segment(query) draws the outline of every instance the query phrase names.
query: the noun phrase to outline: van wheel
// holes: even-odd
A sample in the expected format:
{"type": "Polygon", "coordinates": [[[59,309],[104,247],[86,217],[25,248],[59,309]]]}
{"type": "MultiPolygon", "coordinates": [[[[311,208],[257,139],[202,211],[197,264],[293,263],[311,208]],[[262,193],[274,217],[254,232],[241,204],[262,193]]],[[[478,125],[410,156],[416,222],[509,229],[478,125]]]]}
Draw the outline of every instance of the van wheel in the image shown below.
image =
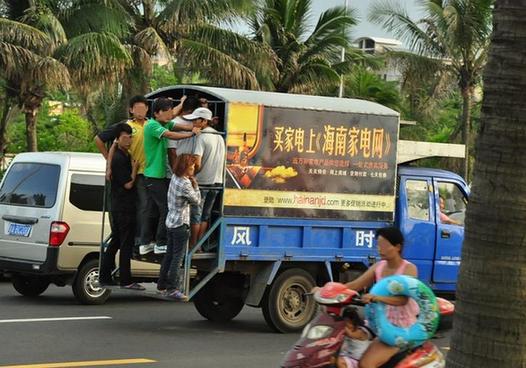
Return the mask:
{"type": "Polygon", "coordinates": [[[81,304],[92,305],[97,305],[104,304],[112,292],[99,286],[99,276],[98,259],[92,259],[81,266],[72,285],[72,290],[75,297],[81,304]]]}
{"type": "Polygon", "coordinates": [[[15,290],[19,293],[24,296],[30,297],[34,297],[38,296],[44,292],[49,286],[50,282],[44,279],[36,277],[24,276],[19,275],[15,275],[12,279],[12,283],[15,290]]]}
{"type": "Polygon", "coordinates": [[[237,275],[220,274],[215,276],[210,282],[197,293],[193,299],[194,305],[199,314],[210,321],[217,322],[226,322],[232,320],[240,313],[244,306],[244,298],[242,297],[244,278],[237,275]]]}
{"type": "Polygon", "coordinates": [[[313,277],[303,269],[293,268],[285,271],[276,278],[270,287],[262,302],[262,310],[265,320],[269,326],[276,331],[283,333],[299,331],[313,318],[316,311],[316,304],[314,300],[306,295],[315,285],[313,277]]]}

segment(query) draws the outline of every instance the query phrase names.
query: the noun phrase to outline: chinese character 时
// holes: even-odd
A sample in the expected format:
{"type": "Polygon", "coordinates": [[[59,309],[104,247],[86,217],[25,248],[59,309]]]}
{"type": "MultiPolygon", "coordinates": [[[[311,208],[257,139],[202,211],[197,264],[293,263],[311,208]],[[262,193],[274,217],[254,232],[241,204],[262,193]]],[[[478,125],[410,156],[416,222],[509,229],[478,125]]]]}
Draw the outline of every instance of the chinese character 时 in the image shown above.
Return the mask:
{"type": "Polygon", "coordinates": [[[371,230],[368,231],[356,231],[356,241],[355,246],[360,247],[366,246],[369,248],[373,248],[374,232],[371,230]]]}

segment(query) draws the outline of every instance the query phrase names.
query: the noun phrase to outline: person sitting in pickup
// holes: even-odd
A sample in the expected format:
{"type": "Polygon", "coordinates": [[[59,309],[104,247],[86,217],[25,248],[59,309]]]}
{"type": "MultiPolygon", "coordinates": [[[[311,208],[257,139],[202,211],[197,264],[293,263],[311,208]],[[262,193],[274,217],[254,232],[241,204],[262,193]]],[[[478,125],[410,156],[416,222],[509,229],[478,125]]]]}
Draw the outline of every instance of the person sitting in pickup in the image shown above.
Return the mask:
{"type": "Polygon", "coordinates": [[[121,288],[133,290],[146,290],[139,284],[132,282],[131,267],[131,260],[136,228],[136,192],[135,183],[140,163],[136,160],[132,161],[129,150],[132,140],[132,127],[124,122],[116,127],[117,137],[117,147],[114,152],[111,164],[111,200],[112,204],[111,213],[113,221],[112,234],[112,239],[108,247],[102,255],[100,275],[100,285],[113,285],[111,274],[114,264],[115,255],[120,249],[119,263],[121,288]]]}
{"type": "Polygon", "coordinates": [[[373,340],[373,336],[369,329],[365,326],[365,322],[358,314],[355,308],[349,308],[344,311],[343,318],[346,322],[345,331],[345,336],[337,358],[336,364],[337,368],[358,368],[360,359],[373,340]]]}
{"type": "Polygon", "coordinates": [[[441,195],[439,198],[439,206],[440,212],[439,216],[440,220],[441,223],[448,224],[461,225],[461,223],[452,219],[447,215],[443,212],[445,212],[445,201],[444,199],[441,195]]]}
{"type": "MultiPolygon", "coordinates": [[[[386,277],[394,275],[405,275],[417,277],[417,267],[402,257],[402,253],[404,240],[403,236],[399,229],[394,227],[387,227],[376,230],[376,235],[378,246],[378,250],[381,260],[370,267],[366,272],[356,279],[350,282],[346,283],[347,287],[353,290],[360,291],[367,287],[371,286],[375,283],[386,277]]],[[[407,327],[415,323],[419,310],[418,304],[413,299],[403,296],[387,297],[370,294],[366,294],[362,296],[363,303],[380,302],[388,305],[387,312],[388,319],[394,324],[400,327],[407,327]]],[[[390,359],[401,350],[397,347],[385,344],[376,338],[367,349],[359,363],[359,368],[378,368],[390,359]]]]}

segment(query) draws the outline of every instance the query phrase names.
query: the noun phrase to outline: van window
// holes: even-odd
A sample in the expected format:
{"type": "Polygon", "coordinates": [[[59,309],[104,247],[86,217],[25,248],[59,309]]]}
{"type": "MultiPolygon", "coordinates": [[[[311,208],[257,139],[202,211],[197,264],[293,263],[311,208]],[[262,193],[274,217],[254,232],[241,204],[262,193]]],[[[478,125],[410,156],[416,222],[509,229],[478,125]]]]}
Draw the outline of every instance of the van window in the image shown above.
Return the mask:
{"type": "Polygon", "coordinates": [[[90,211],[103,211],[104,182],[104,175],[74,174],[72,174],[69,198],[70,203],[81,210],[90,211]]]}
{"type": "Polygon", "coordinates": [[[409,217],[412,219],[429,221],[429,217],[430,213],[429,208],[429,202],[428,185],[427,181],[417,180],[406,180],[406,187],[407,205],[409,217]]]}
{"type": "Polygon", "coordinates": [[[35,207],[49,208],[53,207],[56,201],[57,191],[60,174],[60,165],[36,163],[24,163],[20,162],[13,164],[9,170],[0,190],[0,203],[10,205],[17,205],[35,207]]]}

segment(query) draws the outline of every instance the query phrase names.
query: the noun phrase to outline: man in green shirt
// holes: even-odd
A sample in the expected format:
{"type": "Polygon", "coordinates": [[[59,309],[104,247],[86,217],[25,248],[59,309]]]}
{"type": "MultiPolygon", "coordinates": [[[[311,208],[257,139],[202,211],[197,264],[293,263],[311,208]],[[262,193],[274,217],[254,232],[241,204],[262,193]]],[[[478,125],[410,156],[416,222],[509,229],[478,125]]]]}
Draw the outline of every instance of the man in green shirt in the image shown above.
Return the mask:
{"type": "MultiPolygon", "coordinates": [[[[167,194],[169,182],[169,177],[167,180],[167,139],[184,139],[189,138],[198,133],[198,129],[191,132],[177,132],[171,131],[174,123],[171,121],[175,113],[179,113],[182,107],[185,97],[183,97],[180,104],[174,108],[171,100],[167,98],[159,98],[154,101],[153,106],[153,118],[148,121],[144,128],[144,147],[146,162],[144,173],[146,188],[149,199],[148,222],[153,224],[155,219],[158,219],[155,238],[156,245],[163,247],[167,244],[165,220],[167,213],[167,194]]],[[[140,254],[145,254],[151,252],[154,248],[154,243],[140,245],[140,254]]],[[[153,241],[153,231],[151,225],[146,237],[153,241]]]]}

